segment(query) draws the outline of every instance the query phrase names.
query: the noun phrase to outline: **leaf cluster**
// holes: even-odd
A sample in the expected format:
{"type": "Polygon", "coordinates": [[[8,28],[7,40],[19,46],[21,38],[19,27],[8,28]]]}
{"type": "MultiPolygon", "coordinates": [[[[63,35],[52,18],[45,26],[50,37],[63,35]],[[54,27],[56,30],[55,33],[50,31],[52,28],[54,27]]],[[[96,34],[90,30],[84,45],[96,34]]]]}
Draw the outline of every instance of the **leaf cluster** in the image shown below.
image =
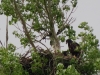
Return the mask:
{"type": "MultiPolygon", "coordinates": [[[[14,51],[10,51],[14,49],[7,47],[10,49],[8,50],[4,48],[0,47],[0,74],[3,75],[23,75],[25,71],[22,69],[22,66],[19,62],[19,58],[16,56],[17,55],[12,52],[14,51]]],[[[10,45],[11,47],[11,44],[10,45]]]]}

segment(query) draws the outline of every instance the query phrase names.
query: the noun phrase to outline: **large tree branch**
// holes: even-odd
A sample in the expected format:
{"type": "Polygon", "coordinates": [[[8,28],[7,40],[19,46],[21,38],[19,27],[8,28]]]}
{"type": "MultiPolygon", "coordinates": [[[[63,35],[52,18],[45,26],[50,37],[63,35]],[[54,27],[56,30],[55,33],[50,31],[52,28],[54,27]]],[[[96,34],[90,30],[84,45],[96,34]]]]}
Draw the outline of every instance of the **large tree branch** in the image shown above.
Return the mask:
{"type": "Polygon", "coordinates": [[[59,40],[57,37],[54,25],[52,13],[50,12],[52,12],[51,9],[51,4],[52,4],[50,0],[48,0],[48,5],[47,7],[46,0],[44,0],[44,3],[46,11],[48,16],[50,27],[50,31],[49,36],[51,33],[50,40],[54,41],[53,42],[55,53],[60,49],[60,45],[59,40]]]}
{"type": "Polygon", "coordinates": [[[37,51],[35,46],[32,41],[27,29],[26,24],[19,10],[15,1],[16,0],[14,0],[15,12],[18,16],[20,19],[22,23],[25,34],[27,37],[31,45],[34,49],[35,53],[37,51]]]}

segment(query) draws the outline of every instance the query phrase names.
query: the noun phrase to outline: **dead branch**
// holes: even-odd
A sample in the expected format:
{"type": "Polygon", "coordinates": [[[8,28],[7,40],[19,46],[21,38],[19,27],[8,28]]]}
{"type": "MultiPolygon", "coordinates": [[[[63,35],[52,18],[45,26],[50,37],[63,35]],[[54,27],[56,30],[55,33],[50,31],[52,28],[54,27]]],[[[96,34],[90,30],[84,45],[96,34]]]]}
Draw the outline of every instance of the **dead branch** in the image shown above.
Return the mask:
{"type": "Polygon", "coordinates": [[[7,17],[6,28],[6,49],[8,45],[8,15],[7,17]]]}
{"type": "Polygon", "coordinates": [[[3,48],[3,45],[0,39],[0,43],[2,46],[3,48]]]}
{"type": "Polygon", "coordinates": [[[69,15],[64,24],[66,24],[73,12],[74,8],[73,7],[69,15]]]}
{"type": "Polygon", "coordinates": [[[71,20],[74,18],[69,19],[72,14],[74,10],[74,9],[73,7],[70,13],[63,26],[58,30],[57,35],[58,35],[64,30],[67,28],[69,28],[70,24],[72,24],[75,20],[71,20]],[[68,20],[69,20],[69,21],[68,22],[68,20]],[[70,23],[70,22],[71,22],[72,23],[70,23]]]}
{"type": "Polygon", "coordinates": [[[47,48],[48,52],[49,50],[46,45],[42,43],[42,42],[35,39],[35,41],[39,42],[40,43],[47,48]]]}
{"type": "Polygon", "coordinates": [[[17,50],[23,47],[23,46],[19,47],[15,49],[17,50]]]}
{"type": "Polygon", "coordinates": [[[16,28],[22,32],[23,32],[20,28],[14,25],[15,27],[16,28]]]}

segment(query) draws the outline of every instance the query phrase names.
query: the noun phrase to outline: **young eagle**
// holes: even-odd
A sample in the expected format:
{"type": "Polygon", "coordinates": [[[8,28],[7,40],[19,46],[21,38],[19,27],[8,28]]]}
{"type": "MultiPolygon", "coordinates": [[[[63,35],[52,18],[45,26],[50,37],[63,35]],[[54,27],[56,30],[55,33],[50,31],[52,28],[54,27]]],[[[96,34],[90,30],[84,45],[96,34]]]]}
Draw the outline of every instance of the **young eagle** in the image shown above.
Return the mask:
{"type": "Polygon", "coordinates": [[[68,43],[69,50],[72,55],[73,56],[74,56],[78,58],[79,57],[81,53],[79,49],[78,51],[77,48],[78,50],[80,45],[78,43],[74,42],[70,39],[67,39],[66,41],[66,45],[68,43]]]}

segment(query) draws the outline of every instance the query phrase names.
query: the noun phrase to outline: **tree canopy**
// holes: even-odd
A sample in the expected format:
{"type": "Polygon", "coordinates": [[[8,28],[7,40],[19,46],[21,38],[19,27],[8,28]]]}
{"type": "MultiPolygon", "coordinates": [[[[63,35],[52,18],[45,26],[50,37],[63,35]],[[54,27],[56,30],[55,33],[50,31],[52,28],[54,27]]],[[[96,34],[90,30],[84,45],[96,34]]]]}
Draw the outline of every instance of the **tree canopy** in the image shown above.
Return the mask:
{"type": "MultiPolygon", "coordinates": [[[[76,36],[76,31],[71,24],[74,23],[75,20],[76,19],[71,16],[76,10],[78,1],[76,0],[1,0],[0,9],[0,13],[1,15],[5,15],[8,17],[10,17],[9,24],[9,25],[13,25],[20,31],[13,31],[13,35],[20,39],[21,46],[22,44],[24,48],[29,47],[29,49],[26,53],[22,55],[15,53],[17,47],[12,44],[7,44],[8,38],[8,34],[6,34],[6,42],[7,46],[5,47],[0,47],[0,61],[1,59],[0,66],[0,74],[5,75],[89,75],[96,74],[100,69],[100,56],[99,41],[93,33],[93,29],[88,24],[88,22],[82,22],[78,27],[78,28],[83,30],[83,32],[81,32],[77,35],[76,36]],[[79,42],[81,52],[79,58],[72,56],[72,55],[69,50],[71,49],[66,49],[65,53],[64,55],[64,51],[61,50],[61,42],[65,42],[67,39],[71,39],[74,43],[77,39],[82,41],[79,42]],[[49,46],[50,44],[53,49],[54,50],[50,50],[46,45],[48,43],[42,43],[42,40],[50,41],[49,46]],[[43,45],[46,49],[44,49],[34,44],[39,43],[43,45]],[[26,56],[29,54],[30,52],[30,56],[26,56]],[[18,27],[21,26],[22,28],[18,27]],[[31,21],[31,25],[30,23],[31,21]]],[[[8,33],[8,31],[6,28],[6,33],[8,33]]],[[[74,46],[72,43],[72,47],[74,46]]]]}

